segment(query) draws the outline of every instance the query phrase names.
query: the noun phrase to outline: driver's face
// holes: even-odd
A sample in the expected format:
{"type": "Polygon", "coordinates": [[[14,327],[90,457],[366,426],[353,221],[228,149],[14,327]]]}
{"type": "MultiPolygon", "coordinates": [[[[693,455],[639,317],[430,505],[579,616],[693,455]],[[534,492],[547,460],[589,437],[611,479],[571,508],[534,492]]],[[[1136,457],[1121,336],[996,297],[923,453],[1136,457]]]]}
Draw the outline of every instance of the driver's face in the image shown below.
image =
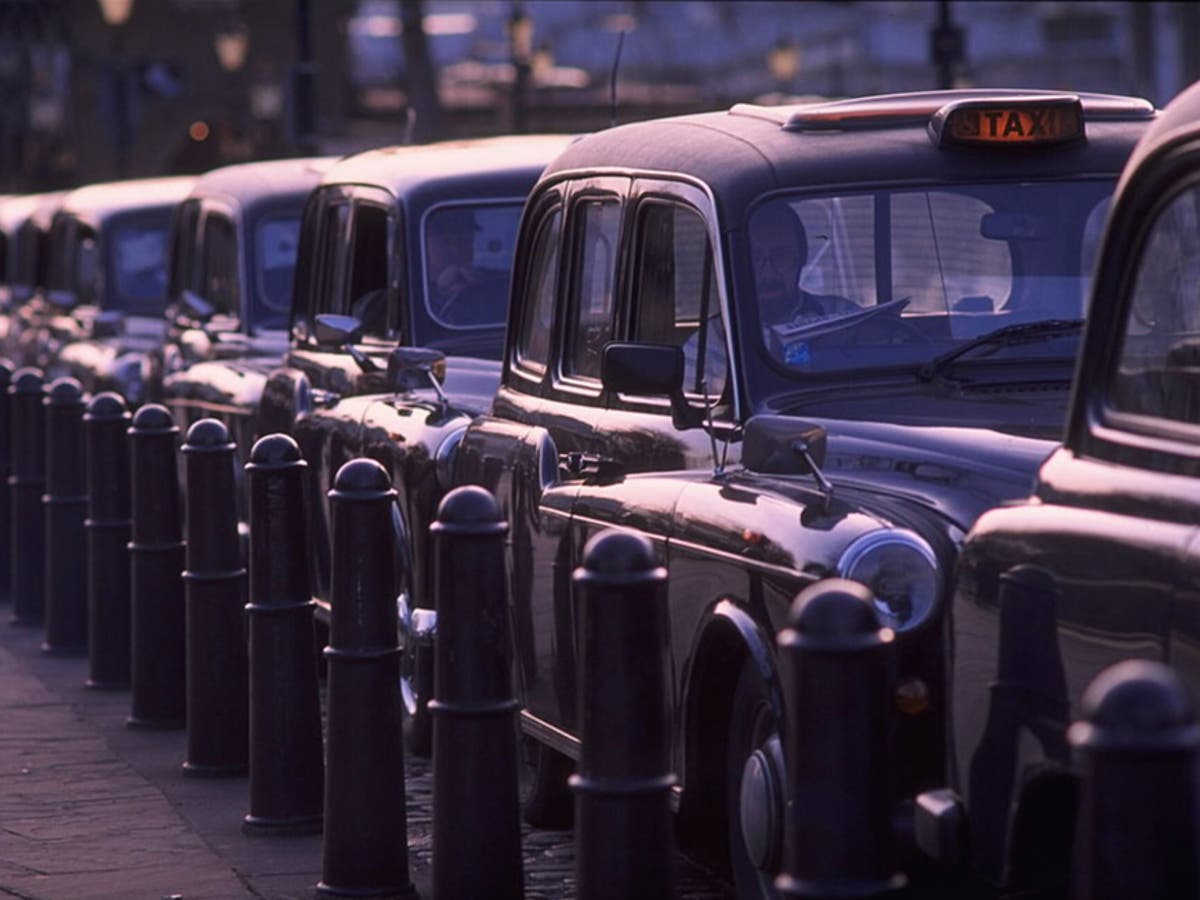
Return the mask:
{"type": "Polygon", "coordinates": [[[795,244],[795,227],[780,215],[764,214],[755,217],[750,224],[749,233],[757,299],[764,319],[771,322],[786,320],[797,295],[801,264],[800,250],[795,244]]]}
{"type": "Polygon", "coordinates": [[[470,265],[473,256],[474,236],[473,232],[459,232],[443,230],[429,232],[428,251],[430,270],[435,276],[450,267],[461,267],[470,265]]]}

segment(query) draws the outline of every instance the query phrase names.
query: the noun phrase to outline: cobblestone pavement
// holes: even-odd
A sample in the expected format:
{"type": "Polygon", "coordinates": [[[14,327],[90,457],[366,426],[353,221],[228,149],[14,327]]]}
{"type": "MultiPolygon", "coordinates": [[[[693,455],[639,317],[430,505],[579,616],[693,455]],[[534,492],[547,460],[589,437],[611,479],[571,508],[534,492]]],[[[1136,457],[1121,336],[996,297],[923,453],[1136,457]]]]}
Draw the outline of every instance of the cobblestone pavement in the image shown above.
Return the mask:
{"type": "MultiPolygon", "coordinates": [[[[224,900],[232,898],[310,898],[321,873],[321,836],[249,837],[240,831],[249,796],[246,779],[183,778],[179,769],[187,747],[184,731],[135,731],[127,728],[129,692],[85,689],[86,659],[53,657],[41,652],[41,629],[8,627],[8,608],[0,607],[0,842],[0,896],[47,900],[84,900],[108,898],[174,898],[224,900]]],[[[570,898],[574,893],[572,833],[526,830],[523,836],[526,898],[570,898]]],[[[424,898],[432,897],[432,776],[429,761],[407,759],[410,866],[413,881],[424,898]]],[[[681,858],[679,865],[680,897],[690,900],[717,900],[731,895],[701,870],[681,858]]]]}

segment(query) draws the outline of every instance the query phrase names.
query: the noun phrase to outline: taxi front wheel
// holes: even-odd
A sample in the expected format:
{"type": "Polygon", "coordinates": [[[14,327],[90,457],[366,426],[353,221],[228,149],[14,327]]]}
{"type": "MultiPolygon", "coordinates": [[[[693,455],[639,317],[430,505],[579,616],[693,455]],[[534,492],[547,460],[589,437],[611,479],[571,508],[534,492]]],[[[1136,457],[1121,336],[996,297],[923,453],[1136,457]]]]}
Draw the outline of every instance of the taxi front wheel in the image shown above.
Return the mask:
{"type": "Polygon", "coordinates": [[[726,760],[726,802],[731,876],[739,898],[774,898],[779,896],[772,885],[782,858],[784,813],[786,796],[779,724],[770,702],[766,683],[751,664],[746,663],[740,672],[734,693],[730,715],[726,760]]]}

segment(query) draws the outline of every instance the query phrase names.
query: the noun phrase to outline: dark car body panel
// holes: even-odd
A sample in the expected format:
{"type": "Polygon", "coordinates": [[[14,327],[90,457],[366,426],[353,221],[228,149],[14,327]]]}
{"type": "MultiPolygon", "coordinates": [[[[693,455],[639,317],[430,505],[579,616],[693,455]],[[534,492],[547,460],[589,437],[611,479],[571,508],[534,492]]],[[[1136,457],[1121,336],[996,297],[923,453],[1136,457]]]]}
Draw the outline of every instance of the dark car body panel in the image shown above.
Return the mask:
{"type": "MultiPolygon", "coordinates": [[[[681,778],[684,821],[720,822],[726,805],[725,725],[739,672],[749,666],[763,681],[778,722],[784,717],[774,643],[798,590],[840,573],[850,549],[881,535],[923,543],[934,560],[942,594],[947,598],[959,546],[980,513],[1024,496],[1061,433],[1074,359],[1072,347],[1015,361],[1000,351],[947,378],[880,367],[863,372],[799,374],[764,360],[747,224],[764,199],[792,194],[966,185],[982,181],[1036,183],[1075,179],[1113,181],[1154,112],[1144,102],[1126,122],[1102,116],[1087,121],[1087,141],[1046,152],[1001,153],[939,148],[913,115],[800,134],[787,123],[805,110],[750,107],[624,126],[588,137],[569,147],[549,166],[526,206],[513,285],[502,381],[490,413],[471,422],[455,456],[455,482],[480,484],[496,494],[509,524],[510,590],[525,733],[572,757],[578,755],[576,602],[572,576],[588,539],[607,527],[632,528],[646,535],[669,572],[668,609],[674,764],[681,778]],[[728,380],[715,397],[691,389],[681,402],[605,389],[601,369],[576,351],[599,331],[611,341],[634,343],[642,305],[643,259],[653,253],[649,212],[664,205],[691,213],[694,231],[673,219],[670,235],[694,234],[704,241],[704,288],[725,317],[728,380]],[[820,428],[827,438],[818,478],[797,462],[794,474],[761,474],[741,465],[743,428],[758,414],[795,418],[798,435],[820,428]],[[612,253],[611,283],[596,293],[592,273],[612,253]]],[[[946,751],[948,620],[939,611],[897,636],[895,678],[926,691],[927,705],[889,720],[896,803],[944,783],[953,758],[946,751]]],[[[679,297],[695,286],[679,287],[676,256],[662,266],[679,297]]],[[[919,96],[931,109],[966,95],[919,96]]],[[[876,304],[893,301],[881,287],[876,304]]]]}
{"type": "Polygon", "coordinates": [[[69,292],[79,304],[65,314],[48,311],[42,318],[35,346],[27,350],[29,361],[43,368],[49,378],[64,374],[78,379],[87,393],[119,387],[117,367],[140,368],[140,354],[161,340],[166,328],[160,316],[166,301],[167,253],[153,271],[155,283],[144,297],[121,294],[116,266],[112,264],[118,233],[125,227],[162,231],[164,238],[176,205],[190,190],[195,178],[179,177],[113,182],[85,186],[66,194],[51,226],[48,290],[69,292]],[[95,240],[101,282],[93,285],[83,283],[78,253],[86,234],[95,240]],[[92,321],[103,312],[121,312],[120,335],[91,339],[92,321]],[[138,309],[125,310],[125,303],[141,303],[138,309]]]}
{"type": "MultiPolygon", "coordinates": [[[[1200,684],[1200,554],[1200,466],[1195,419],[1164,414],[1134,415],[1120,408],[1115,387],[1127,368],[1122,348],[1132,332],[1155,333],[1156,321],[1134,321],[1137,281],[1151,258],[1151,236],[1166,220],[1167,204],[1194,190],[1200,168],[1200,89],[1192,87],[1169,105],[1135,149],[1119,183],[1106,232],[1063,445],[1040,468],[1033,494],[1027,501],[985,514],[973,528],[963,548],[953,609],[953,746],[958,765],[954,785],[967,802],[976,869],[991,881],[1033,890],[1065,872],[1032,873],[1019,826],[1040,818],[1041,833],[1060,831],[1053,843],[1065,867],[1075,812],[1073,801],[1040,806],[1037,788],[1049,776],[1073,786],[1078,776],[1066,738],[1068,725],[1080,718],[1082,693],[1100,672],[1126,658],[1154,659],[1171,665],[1194,691],[1200,684]],[[1037,565],[1054,580],[1053,595],[1001,594],[1001,576],[1023,563],[1037,565]]],[[[1177,299],[1183,312],[1195,310],[1194,288],[1181,281],[1177,298],[1160,290],[1152,295],[1164,310],[1177,299]]],[[[1181,364],[1181,384],[1196,376],[1181,364]]]]}
{"type": "MultiPolygon", "coordinates": [[[[489,410],[499,382],[503,324],[466,328],[425,344],[444,353],[443,401],[431,387],[400,391],[388,381],[388,354],[430,333],[426,314],[425,219],[446,204],[521,204],[548,160],[572,140],[564,136],[528,136],[379,149],[344,158],[325,173],[306,210],[289,346],[265,377],[242,372],[240,387],[248,401],[240,428],[250,438],[279,430],[295,436],[309,465],[313,592],[323,606],[329,602],[328,492],[339,467],[356,456],[370,456],[385,466],[397,491],[396,542],[403,591],[418,605],[429,602],[428,529],[447,484],[446,461],[439,462],[439,450],[447,454],[472,417],[489,410]],[[388,335],[366,335],[354,348],[366,362],[366,369],[344,347],[322,346],[315,341],[317,314],[350,314],[355,275],[349,268],[331,277],[320,260],[323,241],[350,247],[357,238],[354,221],[360,207],[387,217],[387,257],[372,261],[379,266],[393,325],[388,335]],[[351,209],[340,231],[324,223],[330,210],[351,209]]],[[[209,378],[202,390],[216,394],[215,382],[232,383],[232,378],[209,378]]]]}
{"type": "Polygon", "coordinates": [[[0,206],[0,230],[4,233],[5,275],[0,287],[0,354],[11,360],[19,360],[19,336],[26,322],[40,319],[42,300],[36,295],[45,287],[49,265],[49,234],[51,222],[67,192],[58,191],[7,198],[0,206]]]}

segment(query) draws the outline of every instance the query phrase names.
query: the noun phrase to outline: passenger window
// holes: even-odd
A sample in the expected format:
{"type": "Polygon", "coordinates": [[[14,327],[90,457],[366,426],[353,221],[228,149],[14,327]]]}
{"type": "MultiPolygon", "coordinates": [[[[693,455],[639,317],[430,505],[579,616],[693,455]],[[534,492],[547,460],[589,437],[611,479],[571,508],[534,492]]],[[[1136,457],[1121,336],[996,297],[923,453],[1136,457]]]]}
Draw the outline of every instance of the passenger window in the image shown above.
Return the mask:
{"type": "Polygon", "coordinates": [[[195,274],[193,261],[194,251],[200,208],[199,201],[188,201],[181,205],[173,224],[169,295],[176,298],[183,289],[195,289],[195,274]]]}
{"type": "Polygon", "coordinates": [[[320,313],[339,312],[335,291],[341,267],[342,237],[349,210],[345,204],[336,204],[321,211],[315,246],[315,250],[309,263],[310,277],[302,280],[307,298],[305,311],[310,318],[320,313]]]}
{"type": "Polygon", "coordinates": [[[1194,186],[1175,197],[1152,224],[1138,264],[1117,368],[1108,400],[1116,410],[1192,423],[1200,423],[1200,188],[1194,186]]]}
{"type": "Polygon", "coordinates": [[[238,267],[236,238],[233,224],[226,217],[210,214],[205,218],[203,248],[203,284],[200,294],[214,307],[216,314],[236,316],[238,312],[238,267]]]}
{"type": "Polygon", "coordinates": [[[586,200],[578,206],[580,229],[580,267],[575,289],[573,312],[564,361],[564,374],[599,380],[603,347],[613,338],[613,317],[617,254],[620,225],[620,204],[615,200],[586,200]]]}
{"type": "Polygon", "coordinates": [[[80,304],[103,303],[103,270],[98,241],[93,233],[81,229],[78,235],[76,246],[74,287],[80,304]]]}
{"type": "Polygon", "coordinates": [[[718,399],[724,391],[727,377],[726,341],[711,247],[703,218],[691,208],[655,202],[643,207],[640,217],[638,235],[638,266],[635,278],[633,341],[678,345],[684,352],[684,389],[686,393],[718,399]]]}
{"type": "Polygon", "coordinates": [[[554,308],[557,293],[562,210],[555,210],[551,216],[543,222],[535,241],[516,345],[516,361],[520,367],[540,376],[545,373],[549,360],[554,308]]]}
{"type": "Polygon", "coordinates": [[[389,263],[388,242],[388,218],[386,210],[372,205],[361,205],[356,208],[354,215],[352,245],[350,251],[350,285],[347,312],[362,323],[364,335],[385,339],[388,334],[387,292],[389,263]]]}

